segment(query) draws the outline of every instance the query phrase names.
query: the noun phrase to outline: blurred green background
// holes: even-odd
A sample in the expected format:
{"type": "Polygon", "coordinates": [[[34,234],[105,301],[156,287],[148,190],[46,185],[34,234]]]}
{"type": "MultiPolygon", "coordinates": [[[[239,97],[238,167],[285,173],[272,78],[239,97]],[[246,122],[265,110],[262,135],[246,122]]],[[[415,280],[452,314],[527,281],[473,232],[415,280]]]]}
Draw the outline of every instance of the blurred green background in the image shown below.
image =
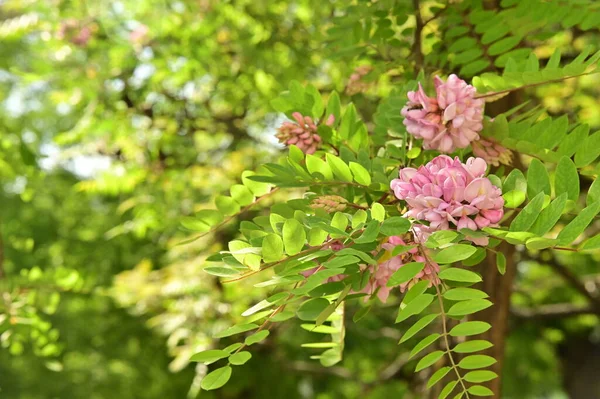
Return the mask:
{"type": "MultiPolygon", "coordinates": [[[[235,223],[188,245],[176,245],[189,236],[180,226],[181,218],[212,206],[212,198],[239,180],[240,172],[275,158],[281,150],[273,135],[282,119],[268,103],[294,79],[313,84],[323,92],[337,90],[356,103],[364,120],[371,121],[379,103],[408,75],[416,76],[379,47],[365,53],[341,53],[327,33],[343,5],[324,0],[192,0],[170,1],[148,0],[0,0],[0,290],[0,397],[25,399],[60,398],[196,398],[206,366],[187,363],[191,354],[218,344],[210,336],[240,319],[242,311],[266,295],[249,281],[224,285],[202,271],[205,258],[235,236],[235,223]]],[[[293,321],[276,330],[265,344],[259,345],[250,364],[239,369],[231,383],[217,393],[200,393],[201,398],[420,398],[424,376],[413,375],[414,364],[397,344],[400,333],[393,325],[396,302],[374,309],[360,324],[348,326],[344,362],[324,369],[299,345],[311,338],[293,321]]],[[[532,316],[516,310],[511,326],[504,380],[506,398],[565,398],[572,385],[591,390],[600,369],[600,333],[597,316],[588,314],[562,319],[532,316]]],[[[592,77],[537,89],[535,102],[546,105],[552,114],[570,113],[597,128],[600,124],[597,81],[592,77]]],[[[586,302],[548,268],[525,260],[520,263],[514,305],[586,302]]],[[[597,35],[582,37],[569,31],[539,46],[536,54],[548,57],[557,46],[567,50],[597,43],[597,35]]],[[[597,267],[590,257],[574,255],[567,260],[588,284],[598,285],[597,267]]],[[[241,215],[241,219],[254,217],[259,209],[241,215]]]]}

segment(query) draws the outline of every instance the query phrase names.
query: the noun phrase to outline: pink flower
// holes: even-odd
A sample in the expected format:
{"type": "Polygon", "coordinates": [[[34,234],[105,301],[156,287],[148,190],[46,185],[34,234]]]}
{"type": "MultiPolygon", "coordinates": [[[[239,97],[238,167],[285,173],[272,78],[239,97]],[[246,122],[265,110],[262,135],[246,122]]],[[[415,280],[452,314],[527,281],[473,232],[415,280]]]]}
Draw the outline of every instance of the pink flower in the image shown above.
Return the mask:
{"type": "Polygon", "coordinates": [[[512,160],[512,152],[492,139],[482,139],[473,142],[472,144],[473,154],[478,157],[482,158],[492,165],[497,166],[500,164],[510,165],[512,160]]]}
{"type": "Polygon", "coordinates": [[[440,281],[436,274],[440,271],[437,263],[428,261],[422,256],[418,254],[418,249],[415,247],[400,255],[391,257],[392,250],[399,245],[408,245],[401,237],[396,236],[389,237],[387,243],[382,244],[382,248],[386,250],[386,254],[383,257],[384,261],[375,266],[369,266],[372,276],[364,291],[372,295],[377,289],[377,295],[380,300],[385,303],[394,287],[388,287],[387,284],[392,275],[404,265],[411,262],[424,262],[426,266],[414,278],[407,282],[400,284],[400,291],[404,292],[411,287],[417,282],[423,280],[429,280],[429,286],[438,285],[440,281]]]}
{"type": "MultiPolygon", "coordinates": [[[[306,154],[313,154],[320,146],[322,141],[321,137],[317,134],[317,125],[311,117],[304,116],[298,112],[294,112],[292,115],[296,122],[287,121],[282,124],[276,136],[280,142],[285,144],[288,146],[295,145],[306,154]]],[[[334,122],[334,116],[330,115],[325,123],[328,126],[332,126],[334,122]]]]}
{"type": "Polygon", "coordinates": [[[408,133],[423,140],[423,148],[428,149],[434,149],[444,153],[450,153],[459,148],[466,148],[472,142],[479,139],[479,133],[483,127],[482,123],[484,100],[475,98],[476,90],[473,86],[469,85],[452,73],[445,83],[440,77],[435,77],[436,98],[428,97],[420,84],[417,92],[412,91],[407,94],[409,101],[400,113],[405,117],[404,122],[408,133]]]}
{"type": "MultiPolygon", "coordinates": [[[[453,159],[445,155],[440,155],[425,165],[418,168],[405,168],[400,170],[398,179],[394,179],[391,183],[391,188],[397,198],[406,201],[409,209],[405,216],[430,222],[428,227],[423,226],[418,228],[416,235],[425,240],[432,231],[438,230],[455,229],[460,230],[465,228],[475,230],[490,226],[496,226],[503,216],[503,210],[504,200],[500,189],[492,185],[489,179],[484,176],[487,166],[486,162],[480,158],[470,158],[463,164],[457,157],[453,159]]],[[[471,240],[480,245],[487,245],[487,238],[471,240]]]]}

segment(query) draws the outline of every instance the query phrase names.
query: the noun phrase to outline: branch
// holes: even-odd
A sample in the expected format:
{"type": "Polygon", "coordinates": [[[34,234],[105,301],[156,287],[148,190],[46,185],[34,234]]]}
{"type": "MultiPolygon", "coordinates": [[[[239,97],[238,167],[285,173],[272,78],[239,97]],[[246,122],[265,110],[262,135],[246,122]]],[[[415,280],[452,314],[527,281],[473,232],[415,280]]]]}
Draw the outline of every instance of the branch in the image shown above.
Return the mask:
{"type": "Polygon", "coordinates": [[[421,41],[422,32],[424,24],[420,10],[419,0],[412,0],[413,6],[415,13],[416,23],[414,40],[412,48],[412,53],[415,57],[416,62],[418,67],[422,66],[424,61],[424,57],[422,51],[422,45],[421,41]]]}
{"type": "Polygon", "coordinates": [[[546,264],[549,266],[566,281],[577,291],[587,298],[591,306],[596,313],[600,314],[600,299],[587,289],[581,280],[573,272],[563,265],[558,262],[554,256],[549,260],[547,261],[536,259],[539,263],[546,264]]]}
{"type": "Polygon", "coordinates": [[[214,226],[209,230],[195,237],[184,240],[178,245],[187,244],[197,240],[218,230],[224,225],[242,214],[250,209],[255,205],[265,198],[266,198],[273,194],[280,189],[276,187],[269,192],[258,198],[250,204],[245,207],[238,212],[226,218],[221,222],[214,226]]]}
{"type": "Polygon", "coordinates": [[[554,304],[544,305],[534,308],[527,308],[511,307],[511,313],[518,318],[536,320],[549,320],[559,318],[564,318],[587,314],[597,314],[593,307],[589,306],[578,306],[568,303],[562,304],[554,304]]]}

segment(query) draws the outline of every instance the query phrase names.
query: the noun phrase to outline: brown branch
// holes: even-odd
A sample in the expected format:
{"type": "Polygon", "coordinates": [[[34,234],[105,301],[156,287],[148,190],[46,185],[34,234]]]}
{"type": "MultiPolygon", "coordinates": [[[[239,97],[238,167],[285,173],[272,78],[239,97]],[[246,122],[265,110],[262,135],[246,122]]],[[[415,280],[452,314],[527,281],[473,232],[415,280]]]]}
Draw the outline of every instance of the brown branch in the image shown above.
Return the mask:
{"type": "Polygon", "coordinates": [[[585,297],[587,298],[592,308],[594,309],[596,313],[600,314],[600,298],[595,295],[587,289],[579,277],[566,267],[558,262],[553,255],[552,258],[547,261],[539,259],[536,259],[539,263],[548,265],[577,291],[585,297]]]}
{"type": "Polygon", "coordinates": [[[511,314],[516,317],[521,319],[542,320],[548,320],[560,318],[564,318],[587,314],[597,314],[593,307],[589,306],[578,306],[568,303],[562,304],[552,304],[544,305],[534,308],[529,308],[511,307],[511,314]]]}
{"type": "Polygon", "coordinates": [[[415,13],[416,23],[414,40],[411,53],[414,55],[416,63],[419,68],[423,66],[424,61],[424,57],[422,51],[422,32],[424,24],[420,10],[419,0],[412,0],[413,8],[415,9],[415,13]]]}

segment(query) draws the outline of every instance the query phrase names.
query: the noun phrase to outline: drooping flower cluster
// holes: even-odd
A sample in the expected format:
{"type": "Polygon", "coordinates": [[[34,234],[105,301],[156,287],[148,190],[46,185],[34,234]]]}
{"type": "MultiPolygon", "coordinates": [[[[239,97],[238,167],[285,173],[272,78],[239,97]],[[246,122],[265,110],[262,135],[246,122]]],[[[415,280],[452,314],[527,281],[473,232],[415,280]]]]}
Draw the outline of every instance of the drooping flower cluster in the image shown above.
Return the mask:
{"type": "MultiPolygon", "coordinates": [[[[480,158],[469,158],[466,163],[462,163],[458,158],[453,159],[445,155],[440,155],[425,165],[418,168],[404,168],[400,170],[398,179],[394,179],[391,183],[391,187],[396,197],[407,202],[409,210],[406,215],[413,218],[429,222],[429,227],[422,232],[425,238],[428,231],[443,230],[455,228],[459,230],[465,228],[475,230],[490,226],[496,226],[504,214],[503,208],[504,200],[501,195],[501,190],[493,185],[488,178],[484,177],[487,166],[486,162],[480,158]]],[[[487,237],[471,239],[478,245],[487,245],[487,237]]]]}
{"type": "Polygon", "coordinates": [[[484,100],[475,98],[476,90],[472,85],[468,85],[465,81],[452,74],[445,83],[440,77],[435,77],[434,81],[436,92],[436,97],[428,97],[420,83],[417,91],[407,92],[408,102],[401,112],[405,118],[404,123],[407,129],[408,133],[423,140],[423,148],[428,149],[434,149],[444,153],[450,153],[459,148],[465,148],[472,142],[479,139],[479,133],[482,129],[484,100]]]}
{"type": "Polygon", "coordinates": [[[487,162],[495,166],[499,166],[499,164],[510,165],[512,161],[512,152],[492,139],[482,139],[473,142],[472,144],[473,154],[478,157],[483,158],[487,162]]]}
{"type": "Polygon", "coordinates": [[[348,202],[345,198],[337,195],[328,195],[315,198],[311,203],[310,207],[313,209],[322,209],[329,213],[338,211],[339,212],[345,210],[348,202]]]}
{"type": "MultiPolygon", "coordinates": [[[[321,146],[322,140],[317,131],[317,125],[310,116],[304,116],[298,112],[294,112],[292,115],[296,122],[286,121],[281,125],[276,135],[280,143],[284,143],[288,146],[295,145],[306,154],[313,154],[321,146]]],[[[332,126],[334,122],[334,116],[330,115],[325,123],[328,126],[332,126]]]]}
{"type": "MultiPolygon", "coordinates": [[[[379,259],[380,263],[376,265],[360,265],[361,271],[370,273],[369,281],[361,292],[367,294],[371,295],[376,293],[381,302],[385,303],[394,287],[388,287],[387,284],[392,275],[403,266],[411,262],[423,262],[425,265],[422,271],[410,280],[399,285],[401,292],[404,292],[419,281],[425,280],[429,281],[429,287],[441,283],[437,275],[440,269],[438,264],[430,260],[419,254],[419,250],[416,245],[412,248],[405,252],[396,256],[392,256],[392,252],[397,245],[406,246],[410,244],[415,244],[417,238],[408,238],[408,241],[398,236],[392,236],[384,243],[380,247],[385,250],[384,255],[379,259]]],[[[331,243],[326,247],[336,252],[344,248],[344,244],[336,240],[331,243]]],[[[343,281],[348,275],[342,274],[327,278],[326,283],[343,281]]],[[[318,271],[320,267],[316,267],[300,272],[305,277],[309,277],[318,271]]],[[[374,257],[378,251],[373,251],[374,257]]]]}
{"type": "Polygon", "coordinates": [[[437,275],[440,269],[438,264],[418,254],[419,250],[415,247],[400,255],[392,256],[392,252],[397,245],[407,246],[407,244],[400,236],[392,236],[381,247],[387,251],[383,257],[384,261],[376,266],[370,266],[370,270],[372,274],[371,278],[365,288],[365,292],[372,294],[377,290],[377,295],[380,300],[385,303],[391,291],[395,287],[388,287],[387,284],[392,275],[404,265],[411,262],[423,262],[425,265],[422,271],[418,273],[415,277],[407,282],[400,284],[400,291],[404,292],[411,287],[418,281],[426,280],[430,281],[428,286],[438,285],[440,281],[437,275]]]}

